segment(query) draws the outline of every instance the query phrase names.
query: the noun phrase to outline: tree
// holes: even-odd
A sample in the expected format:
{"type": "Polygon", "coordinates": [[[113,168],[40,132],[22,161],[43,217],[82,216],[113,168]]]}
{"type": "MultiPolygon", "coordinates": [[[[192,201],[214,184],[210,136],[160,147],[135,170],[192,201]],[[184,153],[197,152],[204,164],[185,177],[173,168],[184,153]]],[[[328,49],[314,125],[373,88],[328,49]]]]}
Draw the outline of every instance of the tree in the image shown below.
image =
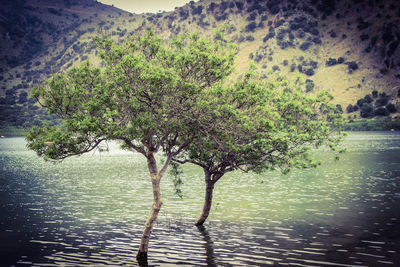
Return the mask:
{"type": "Polygon", "coordinates": [[[65,73],[56,74],[47,81],[33,89],[32,93],[49,112],[60,117],[62,121],[61,125],[55,126],[33,127],[26,136],[29,148],[35,150],[38,155],[50,160],[60,160],[94,150],[104,140],[120,140],[124,148],[138,152],[146,158],[153,191],[153,204],[145,225],[137,256],[140,264],[147,265],[147,257],[150,234],[162,205],[160,182],[172,159],[181,153],[198,133],[196,129],[202,112],[198,107],[198,103],[205,91],[226,78],[232,71],[235,49],[222,39],[212,42],[200,38],[195,34],[181,36],[168,42],[160,39],[152,31],[140,36],[135,36],[129,42],[118,45],[109,39],[99,38],[94,40],[100,51],[99,55],[104,62],[105,69],[93,67],[88,61],[79,67],[70,69],[65,73]],[[156,152],[162,152],[166,159],[162,165],[158,166],[155,156],[156,152]]]}
{"type": "Polygon", "coordinates": [[[360,115],[362,118],[366,118],[372,116],[373,116],[374,112],[374,108],[371,103],[368,103],[366,102],[362,104],[360,111],[360,115]]]}
{"type": "Polygon", "coordinates": [[[262,82],[251,70],[243,80],[237,82],[233,85],[222,87],[214,87],[206,104],[202,103],[202,107],[214,107],[204,112],[197,130],[202,133],[185,148],[187,152],[174,157],[174,161],[183,164],[189,162],[199,166],[204,170],[206,189],[203,209],[195,224],[199,226],[205,222],[211,210],[214,185],[225,173],[236,170],[249,171],[261,171],[281,168],[284,173],[288,172],[291,168],[303,168],[314,167],[319,164],[311,156],[311,148],[320,146],[325,144],[339,153],[338,145],[344,135],[340,130],[343,122],[341,113],[334,104],[328,104],[332,97],[325,91],[312,96],[302,93],[299,81],[292,85],[285,79],[279,76],[275,81],[262,82]]]}
{"type": "Polygon", "coordinates": [[[391,113],[397,112],[395,111],[397,110],[395,105],[392,103],[390,103],[386,105],[386,109],[391,113]]]}
{"type": "Polygon", "coordinates": [[[347,114],[348,113],[352,113],[354,110],[354,108],[352,104],[349,104],[346,109],[347,114]]]}

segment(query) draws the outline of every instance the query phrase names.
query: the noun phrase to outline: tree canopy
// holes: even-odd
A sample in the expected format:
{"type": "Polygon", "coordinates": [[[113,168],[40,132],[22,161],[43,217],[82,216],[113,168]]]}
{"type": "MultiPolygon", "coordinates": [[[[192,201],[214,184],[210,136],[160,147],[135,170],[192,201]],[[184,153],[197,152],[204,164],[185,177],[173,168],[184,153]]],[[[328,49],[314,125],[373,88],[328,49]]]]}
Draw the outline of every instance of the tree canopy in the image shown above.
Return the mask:
{"type": "Polygon", "coordinates": [[[232,71],[235,52],[235,47],[219,37],[212,42],[201,38],[196,34],[182,35],[175,39],[164,41],[151,31],[141,36],[135,36],[127,43],[117,44],[109,39],[98,37],[95,41],[105,68],[94,67],[88,62],[78,67],[71,68],[65,73],[57,73],[48,80],[32,89],[32,93],[49,112],[58,116],[62,124],[55,126],[33,127],[26,136],[27,146],[36,151],[38,155],[50,160],[61,160],[74,155],[79,155],[97,148],[103,140],[117,140],[122,142],[123,147],[140,153],[146,158],[153,189],[153,203],[150,214],[146,222],[137,257],[140,262],[147,262],[148,245],[152,229],[162,205],[160,186],[160,181],[173,157],[179,155],[199,132],[197,131],[199,119],[203,116],[203,111],[198,104],[208,90],[225,79],[232,71]],[[162,152],[166,158],[165,162],[159,167],[154,157],[157,152],[162,152]]]}
{"type": "Polygon", "coordinates": [[[197,34],[182,35],[174,39],[163,40],[150,31],[143,35],[133,37],[126,43],[117,44],[108,38],[95,38],[104,67],[100,68],[86,62],[63,73],[58,73],[32,89],[32,94],[50,113],[59,116],[61,124],[54,126],[33,127],[26,136],[27,146],[45,159],[52,160],[62,160],[68,157],[85,153],[96,149],[102,141],[115,140],[121,142],[122,147],[142,154],[146,158],[153,192],[153,204],[145,225],[137,257],[140,263],[146,265],[150,235],[162,205],[160,181],[172,161],[183,163],[190,162],[202,167],[205,172],[207,208],[209,212],[214,184],[227,172],[239,169],[245,171],[260,171],[277,167],[287,170],[293,167],[308,167],[317,165],[310,156],[310,147],[327,144],[334,150],[342,135],[331,135],[335,130],[340,129],[341,117],[333,105],[329,104],[330,96],[325,92],[314,95],[303,94],[298,84],[291,85],[283,78],[263,81],[252,69],[236,82],[226,80],[232,72],[236,48],[219,34],[211,41],[200,38],[197,34]],[[155,158],[156,152],[165,155],[165,161],[160,164],[155,158]]]}
{"type": "Polygon", "coordinates": [[[283,172],[287,172],[292,168],[303,168],[314,167],[320,164],[311,156],[311,148],[316,148],[324,144],[339,153],[343,151],[338,146],[343,136],[340,130],[343,122],[342,117],[336,106],[330,103],[333,97],[324,91],[314,95],[307,94],[302,91],[299,80],[291,84],[284,77],[279,77],[262,80],[252,69],[242,79],[230,85],[222,85],[214,87],[209,96],[201,105],[207,115],[202,117],[197,130],[201,133],[189,144],[185,151],[173,159],[177,162],[182,163],[189,162],[200,166],[204,170],[206,186],[206,198],[203,213],[195,224],[199,225],[205,222],[211,207],[212,193],[215,183],[227,172],[236,170],[261,172],[269,169],[280,168],[283,172]]]}
{"type": "Polygon", "coordinates": [[[183,35],[166,44],[151,31],[145,35],[133,37],[130,42],[118,45],[109,39],[99,38],[95,41],[100,52],[100,56],[106,66],[102,69],[92,66],[88,61],[79,67],[72,68],[65,73],[57,73],[48,80],[32,89],[32,96],[38,98],[42,105],[48,109],[50,113],[58,115],[63,123],[56,127],[35,127],[27,134],[28,146],[47,159],[59,159],[93,150],[101,140],[122,140],[130,147],[143,154],[151,150],[156,151],[172,152],[176,147],[179,135],[188,134],[193,122],[192,116],[196,116],[192,109],[202,91],[213,86],[232,72],[234,49],[222,41],[211,42],[200,38],[196,35],[183,35]],[[45,140],[55,142],[52,146],[44,144],[45,140]]]}

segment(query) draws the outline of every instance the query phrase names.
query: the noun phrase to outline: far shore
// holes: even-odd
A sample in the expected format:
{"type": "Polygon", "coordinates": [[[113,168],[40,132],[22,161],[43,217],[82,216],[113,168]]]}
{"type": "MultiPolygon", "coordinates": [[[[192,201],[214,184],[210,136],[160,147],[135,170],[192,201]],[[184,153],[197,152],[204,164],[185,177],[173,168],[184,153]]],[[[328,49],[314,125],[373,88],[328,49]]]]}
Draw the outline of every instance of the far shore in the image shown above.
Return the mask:
{"type": "MultiPolygon", "coordinates": [[[[361,120],[354,120],[346,121],[344,128],[345,131],[400,131],[400,120],[375,119],[365,119],[361,120]]],[[[27,129],[21,127],[11,126],[0,126],[0,138],[11,137],[23,137],[26,133],[27,129]]]]}

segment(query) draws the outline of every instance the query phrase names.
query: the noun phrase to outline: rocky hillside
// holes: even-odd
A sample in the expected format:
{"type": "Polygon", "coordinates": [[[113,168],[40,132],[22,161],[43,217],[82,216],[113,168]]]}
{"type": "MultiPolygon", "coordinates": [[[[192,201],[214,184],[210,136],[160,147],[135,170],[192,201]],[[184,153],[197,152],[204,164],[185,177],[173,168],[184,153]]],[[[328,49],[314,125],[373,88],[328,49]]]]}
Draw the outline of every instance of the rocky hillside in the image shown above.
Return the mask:
{"type": "Polygon", "coordinates": [[[30,86],[47,78],[54,72],[61,71],[89,59],[98,64],[91,38],[96,35],[105,35],[121,41],[133,34],[152,29],[165,38],[173,37],[181,33],[194,31],[213,39],[213,29],[217,28],[240,46],[236,62],[237,75],[246,70],[250,61],[254,61],[266,78],[273,73],[279,73],[295,79],[299,74],[303,76],[304,90],[310,92],[327,89],[335,96],[335,101],[351,119],[362,117],[371,118],[399,118],[400,60],[400,2],[396,0],[274,0],[263,1],[247,0],[202,1],[190,3],[171,12],[152,14],[136,15],[90,0],[3,0],[0,7],[0,125],[29,126],[37,124],[48,115],[27,98],[30,86]]]}

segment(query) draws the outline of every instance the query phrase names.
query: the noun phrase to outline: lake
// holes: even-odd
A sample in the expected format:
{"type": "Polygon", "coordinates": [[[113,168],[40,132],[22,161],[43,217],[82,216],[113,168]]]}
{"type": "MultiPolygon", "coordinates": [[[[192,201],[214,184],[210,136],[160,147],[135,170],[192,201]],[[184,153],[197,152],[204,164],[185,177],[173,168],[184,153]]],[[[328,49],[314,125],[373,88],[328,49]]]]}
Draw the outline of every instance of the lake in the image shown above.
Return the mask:
{"type": "MultiPolygon", "coordinates": [[[[202,170],[195,166],[185,165],[183,176],[183,200],[174,194],[171,177],[167,175],[162,179],[162,191],[164,203],[150,241],[149,252],[149,266],[173,266],[177,265],[196,266],[287,266],[400,266],[400,132],[353,132],[346,138],[344,145],[348,151],[337,163],[333,159],[333,155],[322,149],[315,152],[316,157],[322,159],[323,165],[317,169],[295,170],[284,176],[277,171],[269,172],[260,175],[237,172],[227,174],[215,186],[212,213],[202,229],[193,225],[202,208],[205,185],[202,170]]],[[[109,266],[136,265],[136,254],[145,220],[152,204],[151,184],[144,159],[141,155],[119,150],[117,144],[109,144],[110,152],[94,153],[65,160],[57,164],[45,161],[26,149],[24,138],[1,138],[0,146],[0,266],[66,266],[105,265],[109,266]]]]}

